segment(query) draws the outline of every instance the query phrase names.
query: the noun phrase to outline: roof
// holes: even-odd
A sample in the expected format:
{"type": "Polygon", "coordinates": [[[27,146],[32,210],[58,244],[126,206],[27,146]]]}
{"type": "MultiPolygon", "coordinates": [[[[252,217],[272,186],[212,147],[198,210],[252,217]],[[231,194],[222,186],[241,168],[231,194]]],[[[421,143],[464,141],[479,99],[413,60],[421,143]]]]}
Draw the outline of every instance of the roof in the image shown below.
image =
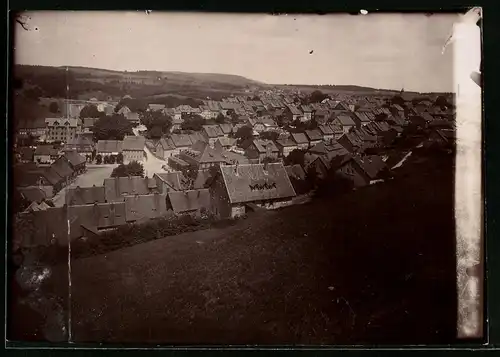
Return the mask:
{"type": "Polygon", "coordinates": [[[59,153],[60,152],[51,145],[41,145],[37,147],[34,153],[34,155],[43,156],[57,156],[59,153]]]}
{"type": "Polygon", "coordinates": [[[173,143],[177,148],[182,147],[188,147],[192,145],[193,144],[191,140],[189,135],[185,134],[171,134],[171,136],[170,137],[173,143]]]}
{"type": "Polygon", "coordinates": [[[170,139],[172,138],[162,138],[155,144],[162,147],[164,151],[165,150],[170,150],[174,148],[175,147],[173,141],[170,139]]]}
{"type": "Polygon", "coordinates": [[[134,194],[144,195],[149,193],[148,182],[148,178],[143,178],[139,176],[131,176],[129,177],[120,177],[110,178],[104,179],[105,195],[106,201],[111,202],[123,201],[124,200],[123,196],[126,195],[136,195],[134,194]]]}
{"type": "Polygon", "coordinates": [[[291,133],[291,136],[294,141],[298,144],[302,144],[309,143],[309,141],[304,133],[291,133]]]}
{"type": "Polygon", "coordinates": [[[301,105],[301,108],[304,113],[308,112],[309,113],[313,111],[313,110],[310,106],[306,105],[301,105]]]}
{"type": "Polygon", "coordinates": [[[233,165],[221,166],[220,168],[230,202],[233,203],[241,203],[279,199],[285,199],[294,197],[296,195],[287,173],[282,163],[271,163],[266,165],[262,164],[233,165]]]}
{"type": "Polygon", "coordinates": [[[125,214],[127,222],[136,221],[155,218],[163,216],[166,212],[166,194],[154,193],[156,194],[142,195],[137,195],[127,196],[124,198],[125,202],[125,214]]]}
{"type": "Polygon", "coordinates": [[[33,160],[33,156],[35,151],[32,148],[28,147],[21,147],[18,151],[22,160],[33,160]]]}
{"type": "Polygon", "coordinates": [[[38,129],[42,128],[45,129],[46,127],[46,123],[44,118],[36,118],[32,120],[19,120],[17,126],[18,129],[38,129]]]}
{"type": "Polygon", "coordinates": [[[45,122],[48,127],[55,126],[62,126],[77,127],[78,125],[78,119],[74,118],[73,119],[63,118],[47,118],[46,117],[45,122]]]}
{"type": "Polygon", "coordinates": [[[358,165],[367,175],[371,179],[375,179],[378,175],[386,166],[384,162],[381,157],[374,155],[370,156],[366,156],[363,158],[357,157],[353,157],[353,159],[358,165]]]}
{"type": "Polygon", "coordinates": [[[149,109],[154,110],[162,110],[166,107],[165,106],[164,104],[150,104],[148,105],[149,109]]]}
{"type": "Polygon", "coordinates": [[[58,175],[64,178],[71,176],[74,172],[66,158],[62,157],[59,157],[58,159],[51,164],[51,168],[55,171],[56,171],[58,175]]]}
{"type": "Polygon", "coordinates": [[[73,167],[84,164],[86,162],[86,158],[83,156],[77,153],[77,151],[73,150],[69,151],[66,151],[64,154],[65,157],[68,161],[73,167]]]}
{"type": "Polygon", "coordinates": [[[288,108],[292,114],[293,115],[302,115],[302,112],[296,107],[292,105],[287,105],[288,108]]]}
{"type": "Polygon", "coordinates": [[[99,120],[99,118],[83,118],[83,127],[86,128],[92,128],[97,120],[99,120]]]}
{"type": "Polygon", "coordinates": [[[325,156],[325,159],[329,162],[333,158],[337,156],[344,156],[349,154],[347,150],[341,145],[337,141],[333,141],[328,144],[322,142],[315,145],[307,151],[310,153],[317,154],[315,155],[325,156]]]}
{"type": "Polygon", "coordinates": [[[340,115],[336,117],[336,120],[343,126],[355,126],[355,122],[353,121],[351,117],[344,115],[340,115]]]}
{"type": "Polygon", "coordinates": [[[289,177],[298,180],[305,180],[306,176],[306,175],[303,169],[299,164],[297,164],[293,165],[285,166],[285,169],[289,177]]]}
{"type": "Polygon", "coordinates": [[[227,123],[223,124],[219,124],[221,130],[224,134],[228,134],[232,132],[232,125],[227,123]]]}
{"type": "Polygon", "coordinates": [[[126,224],[125,202],[118,202],[114,203],[98,203],[86,205],[77,205],[68,207],[69,218],[71,225],[70,234],[73,239],[82,235],[84,231],[82,228],[95,230],[105,228],[114,227],[126,224]]]}
{"type": "Polygon", "coordinates": [[[244,155],[236,152],[224,150],[219,154],[226,160],[227,163],[232,164],[247,164],[249,163],[248,158],[244,155]]]}
{"type": "Polygon", "coordinates": [[[174,190],[178,191],[183,189],[182,188],[181,179],[182,173],[177,171],[175,172],[159,173],[155,173],[153,177],[157,177],[161,182],[165,183],[174,190]]]}
{"type": "Polygon", "coordinates": [[[330,126],[328,125],[319,125],[318,128],[320,132],[324,135],[330,135],[334,134],[334,132],[330,126]]]}
{"type": "Polygon", "coordinates": [[[97,144],[97,152],[104,152],[108,153],[117,152],[121,152],[123,147],[123,141],[115,140],[99,140],[97,144]]]}
{"type": "Polygon", "coordinates": [[[133,112],[125,112],[125,114],[124,115],[127,120],[132,120],[136,121],[140,120],[140,118],[139,113],[133,112]]]}
{"type": "Polygon", "coordinates": [[[81,205],[99,203],[105,203],[105,190],[104,186],[85,187],[81,187],[77,186],[76,188],[68,188],[65,195],[65,200],[66,204],[70,206],[77,205],[81,205]]]}
{"type": "Polygon", "coordinates": [[[69,149],[69,150],[76,149],[82,151],[92,151],[94,146],[93,142],[88,138],[84,136],[80,135],[79,135],[74,138],[70,139],[64,146],[64,150],[69,149]]]}
{"type": "Polygon", "coordinates": [[[24,187],[22,188],[18,188],[18,190],[25,199],[30,202],[35,202],[39,203],[46,199],[47,197],[44,191],[41,189],[37,187],[24,187]]]}
{"type": "Polygon", "coordinates": [[[210,194],[209,189],[197,189],[199,190],[179,191],[172,191],[168,193],[168,198],[171,204],[173,210],[176,214],[197,211],[203,208],[208,209],[210,208],[210,194]]]}
{"type": "Polygon", "coordinates": [[[297,145],[294,141],[289,138],[284,138],[282,139],[278,139],[276,142],[277,145],[283,147],[293,147],[297,145]]]}
{"type": "Polygon", "coordinates": [[[145,146],[145,137],[141,136],[126,136],[123,141],[122,150],[125,151],[143,151],[145,146]]]}
{"type": "Polygon", "coordinates": [[[279,151],[275,144],[272,140],[256,139],[252,141],[254,145],[260,153],[266,153],[270,147],[271,151],[271,152],[275,152],[279,151]]]}
{"type": "Polygon", "coordinates": [[[311,141],[316,140],[322,140],[322,135],[320,131],[316,129],[312,130],[306,130],[305,132],[307,136],[311,141]]]}
{"type": "Polygon", "coordinates": [[[222,137],[221,137],[217,139],[217,143],[218,142],[224,147],[229,146],[233,146],[236,144],[237,140],[236,138],[222,137]]]}
{"type": "Polygon", "coordinates": [[[371,122],[370,118],[364,113],[362,112],[356,112],[354,113],[356,117],[359,121],[363,123],[367,123],[371,122]]]}
{"type": "Polygon", "coordinates": [[[51,185],[55,185],[59,183],[64,180],[62,176],[59,175],[55,169],[52,166],[47,168],[43,171],[43,176],[51,185]]]}
{"type": "Polygon", "coordinates": [[[189,163],[193,163],[198,165],[204,163],[214,163],[223,162],[227,161],[220,155],[220,152],[210,147],[206,142],[198,141],[190,148],[181,152],[179,155],[180,159],[181,159],[189,163]]]}
{"type": "Polygon", "coordinates": [[[51,207],[45,202],[44,201],[40,202],[33,201],[26,209],[25,212],[28,211],[34,212],[39,211],[44,211],[51,207]]]}
{"type": "Polygon", "coordinates": [[[220,126],[218,125],[203,125],[202,129],[206,134],[209,138],[215,138],[224,136],[224,134],[220,126]]]}

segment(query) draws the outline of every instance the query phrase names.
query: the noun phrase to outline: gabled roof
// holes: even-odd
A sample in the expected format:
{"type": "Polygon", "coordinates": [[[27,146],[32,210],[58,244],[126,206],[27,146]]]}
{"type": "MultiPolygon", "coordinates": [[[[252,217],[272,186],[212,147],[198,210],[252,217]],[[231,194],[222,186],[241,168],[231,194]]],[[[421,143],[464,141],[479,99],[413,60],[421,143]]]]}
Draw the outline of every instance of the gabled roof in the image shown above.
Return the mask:
{"type": "Polygon", "coordinates": [[[68,162],[74,167],[84,164],[86,162],[86,158],[83,156],[79,154],[78,154],[76,150],[73,150],[69,151],[65,151],[64,155],[68,162]]]}
{"type": "Polygon", "coordinates": [[[366,156],[362,158],[358,157],[353,157],[353,159],[356,163],[366,174],[371,180],[375,179],[378,175],[386,166],[384,162],[381,157],[375,155],[371,156],[366,156]]]}
{"type": "Polygon", "coordinates": [[[225,159],[226,163],[231,164],[248,164],[249,162],[247,157],[246,156],[232,151],[222,150],[219,154],[225,159]]]}
{"type": "Polygon", "coordinates": [[[78,205],[82,205],[98,203],[105,203],[105,190],[104,186],[85,187],[81,187],[77,186],[76,188],[68,188],[65,195],[65,200],[67,205],[71,206],[78,205]]]}
{"type": "Polygon", "coordinates": [[[98,118],[83,118],[83,128],[93,128],[96,121],[100,119],[98,118]]]}
{"type": "Polygon", "coordinates": [[[293,105],[287,105],[288,108],[292,114],[293,115],[302,115],[302,113],[298,108],[293,105]]]}
{"type": "Polygon", "coordinates": [[[60,152],[51,145],[39,145],[35,150],[34,155],[39,156],[57,156],[59,153],[60,152]]]}
{"type": "Polygon", "coordinates": [[[309,141],[305,133],[291,133],[291,136],[294,141],[298,144],[302,144],[309,143],[309,141]]]}
{"type": "Polygon", "coordinates": [[[165,183],[174,190],[178,191],[183,189],[182,188],[181,179],[182,173],[180,172],[169,172],[165,173],[161,172],[163,173],[155,173],[153,177],[157,177],[161,182],[165,183]]]}
{"type": "Polygon", "coordinates": [[[51,164],[51,168],[55,171],[56,171],[58,175],[64,178],[66,178],[72,175],[73,173],[74,172],[66,158],[62,157],[59,157],[55,162],[51,164]]]}
{"type": "Polygon", "coordinates": [[[231,133],[233,128],[231,124],[226,123],[224,124],[219,124],[220,128],[223,133],[223,134],[227,134],[231,133]]]}
{"type": "Polygon", "coordinates": [[[340,115],[336,117],[336,120],[343,126],[355,126],[355,122],[352,119],[352,118],[346,115],[340,115]]]}
{"type": "Polygon", "coordinates": [[[122,150],[125,151],[140,151],[144,150],[145,144],[145,137],[141,136],[126,136],[123,141],[122,150]]]}
{"type": "Polygon", "coordinates": [[[156,194],[142,195],[137,195],[127,196],[124,198],[125,202],[125,214],[127,222],[156,218],[165,215],[166,211],[166,195],[164,194],[154,193],[156,194]]]}
{"type": "Polygon", "coordinates": [[[221,173],[229,199],[231,203],[250,203],[250,202],[292,198],[296,195],[283,164],[279,163],[269,163],[265,168],[265,164],[232,165],[220,166],[221,173]]]}
{"type": "Polygon", "coordinates": [[[165,107],[165,105],[163,104],[150,104],[149,103],[148,108],[155,111],[160,111],[164,109],[165,107]]]}
{"type": "Polygon", "coordinates": [[[97,152],[100,153],[104,153],[103,152],[107,153],[118,152],[122,152],[123,145],[123,141],[115,140],[99,140],[97,144],[97,152]]]}
{"type": "Polygon", "coordinates": [[[205,163],[221,163],[226,161],[220,154],[219,152],[212,148],[206,143],[201,141],[198,141],[190,148],[181,152],[179,158],[189,163],[199,165],[205,163]]]}
{"type": "Polygon", "coordinates": [[[217,143],[218,142],[224,147],[228,146],[232,146],[236,145],[237,139],[235,138],[223,137],[221,137],[217,139],[217,143]]]}
{"type": "Polygon", "coordinates": [[[48,127],[55,126],[60,126],[77,127],[78,125],[78,119],[74,118],[46,118],[45,121],[48,127]]]}
{"type": "Polygon", "coordinates": [[[332,135],[335,133],[329,125],[319,125],[318,128],[320,132],[324,135],[332,135]]]}
{"type": "Polygon", "coordinates": [[[208,209],[210,208],[210,194],[209,189],[197,189],[199,190],[177,191],[172,191],[168,193],[168,198],[173,209],[174,213],[179,214],[191,212],[198,211],[203,208],[208,209]]]}
{"type": "Polygon", "coordinates": [[[297,164],[293,165],[285,166],[285,169],[289,177],[289,178],[293,178],[297,180],[305,180],[306,176],[306,175],[303,169],[299,164],[297,164]]]}
{"type": "Polygon", "coordinates": [[[43,176],[51,185],[55,185],[63,181],[64,179],[63,177],[59,175],[55,169],[52,166],[47,168],[43,171],[43,176]]]}
{"type": "Polygon", "coordinates": [[[120,177],[110,178],[104,179],[105,197],[107,202],[115,202],[124,200],[124,195],[136,195],[134,194],[144,195],[149,193],[148,182],[148,178],[143,178],[139,176],[132,176],[130,177],[120,177]]]}
{"type": "Polygon", "coordinates": [[[270,147],[271,152],[275,152],[279,151],[278,149],[272,140],[256,139],[252,141],[257,150],[261,153],[266,153],[270,147]]]}
{"type": "Polygon", "coordinates": [[[316,129],[312,130],[306,130],[305,132],[310,141],[321,140],[322,140],[322,135],[320,131],[316,129]]]}
{"type": "Polygon", "coordinates": [[[203,125],[202,131],[203,130],[209,138],[215,138],[224,136],[224,134],[219,125],[203,125]]]}
{"type": "Polygon", "coordinates": [[[39,203],[46,199],[47,197],[45,192],[41,189],[37,187],[31,186],[33,187],[26,187],[18,188],[18,190],[24,198],[25,199],[29,202],[35,202],[39,203]]]}
{"type": "Polygon", "coordinates": [[[88,138],[84,136],[80,135],[79,135],[74,138],[70,139],[64,146],[64,150],[68,149],[70,150],[75,149],[83,151],[84,150],[92,151],[94,146],[93,142],[88,138]]]}
{"type": "Polygon", "coordinates": [[[328,144],[324,143],[318,143],[308,150],[309,153],[317,155],[322,156],[329,162],[335,157],[348,155],[350,153],[341,145],[337,141],[332,141],[328,144]]]}
{"type": "Polygon", "coordinates": [[[371,122],[370,118],[363,112],[355,112],[354,114],[358,120],[362,123],[367,123],[371,122]]]}
{"type": "Polygon", "coordinates": [[[308,105],[301,105],[301,110],[305,113],[310,113],[314,110],[308,105]]]}
{"type": "Polygon", "coordinates": [[[190,139],[192,143],[195,143],[199,141],[206,142],[207,142],[207,138],[200,132],[196,131],[189,134],[188,134],[190,139]]]}
{"type": "Polygon", "coordinates": [[[283,147],[295,147],[298,145],[290,138],[280,138],[282,139],[278,139],[276,142],[277,145],[283,147]]]}

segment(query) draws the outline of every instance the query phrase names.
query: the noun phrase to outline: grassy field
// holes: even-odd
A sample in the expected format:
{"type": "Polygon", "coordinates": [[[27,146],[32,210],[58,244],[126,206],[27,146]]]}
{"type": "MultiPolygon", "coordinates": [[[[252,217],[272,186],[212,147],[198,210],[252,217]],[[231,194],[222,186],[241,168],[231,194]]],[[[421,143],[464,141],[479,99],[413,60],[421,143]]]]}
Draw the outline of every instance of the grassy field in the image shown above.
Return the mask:
{"type": "MultiPolygon", "coordinates": [[[[157,240],[97,256],[75,260],[72,264],[72,333],[75,341],[157,343],[309,344],[394,343],[448,343],[454,341],[456,316],[455,287],[455,249],[453,207],[453,174],[451,156],[428,159],[413,154],[392,181],[361,189],[333,200],[321,201],[253,215],[233,226],[189,233],[157,240]]],[[[46,296],[67,297],[67,265],[55,267],[44,288],[46,296]]],[[[27,327],[20,325],[14,331],[28,335],[27,327]]],[[[11,316],[15,322],[22,311],[11,316]]]]}

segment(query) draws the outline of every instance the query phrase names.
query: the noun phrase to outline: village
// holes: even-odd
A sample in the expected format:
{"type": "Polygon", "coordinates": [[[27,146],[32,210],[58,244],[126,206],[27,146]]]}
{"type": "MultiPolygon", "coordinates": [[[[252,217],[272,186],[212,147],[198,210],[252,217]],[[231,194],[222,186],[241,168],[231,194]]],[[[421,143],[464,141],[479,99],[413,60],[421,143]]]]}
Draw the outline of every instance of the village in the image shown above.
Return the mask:
{"type": "Polygon", "coordinates": [[[320,182],[325,182],[333,174],[351,185],[355,189],[382,182],[389,177],[392,169],[401,166],[411,153],[412,147],[435,146],[450,150],[454,147],[454,110],[451,97],[440,95],[407,96],[404,91],[390,95],[325,94],[318,90],[306,92],[290,91],[275,88],[226,97],[219,101],[205,100],[198,107],[185,104],[172,107],[126,96],[114,100],[39,98],[39,104],[51,112],[52,116],[16,122],[14,178],[17,217],[32,217],[35,227],[30,237],[18,238],[17,247],[45,245],[67,245],[69,241],[98,237],[101,232],[129,224],[142,223],[159,217],[188,215],[201,216],[208,214],[220,220],[242,217],[256,210],[277,209],[310,201],[320,182]],[[398,144],[411,139],[414,144],[403,146],[398,144]]]}

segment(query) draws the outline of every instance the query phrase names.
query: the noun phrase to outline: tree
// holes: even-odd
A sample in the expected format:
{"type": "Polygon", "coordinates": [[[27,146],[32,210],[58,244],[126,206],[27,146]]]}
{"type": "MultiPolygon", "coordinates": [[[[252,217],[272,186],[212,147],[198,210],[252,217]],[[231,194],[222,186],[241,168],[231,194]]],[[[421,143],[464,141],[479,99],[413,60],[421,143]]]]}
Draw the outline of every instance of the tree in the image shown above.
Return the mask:
{"type": "Polygon", "coordinates": [[[188,115],[184,117],[184,121],[181,125],[182,130],[186,130],[201,131],[203,126],[205,123],[205,119],[202,117],[198,115],[188,115]]]}
{"type": "Polygon", "coordinates": [[[122,115],[116,114],[112,114],[114,115],[101,117],[94,124],[93,130],[94,134],[94,138],[96,141],[101,140],[122,140],[127,135],[132,135],[132,124],[122,115]]]}
{"type": "Polygon", "coordinates": [[[254,96],[253,96],[251,100],[254,101],[260,101],[261,99],[256,95],[254,96]]]}
{"type": "Polygon", "coordinates": [[[309,97],[308,100],[309,103],[319,103],[323,101],[324,99],[328,98],[328,95],[327,95],[322,92],[318,90],[316,90],[312,92],[309,97]]]}
{"type": "Polygon", "coordinates": [[[304,159],[306,151],[305,150],[297,149],[292,150],[289,155],[284,158],[284,161],[285,165],[293,165],[297,164],[301,166],[302,167],[304,167],[304,159]]]}
{"type": "Polygon", "coordinates": [[[275,131],[264,131],[260,133],[260,138],[266,140],[276,141],[279,137],[279,133],[275,131]]]}
{"type": "Polygon", "coordinates": [[[123,164],[123,155],[120,151],[116,157],[116,163],[121,164],[123,164]]]}
{"type": "Polygon", "coordinates": [[[57,102],[51,102],[49,106],[49,111],[52,113],[57,113],[59,110],[59,106],[57,102]]]}
{"type": "Polygon", "coordinates": [[[91,104],[85,106],[81,109],[80,114],[79,113],[80,118],[100,118],[105,115],[104,114],[104,113],[99,111],[95,105],[91,104]]]}
{"type": "Polygon", "coordinates": [[[393,105],[397,105],[404,106],[405,104],[405,100],[400,96],[402,95],[396,95],[392,97],[391,102],[393,105]]]}
{"type": "Polygon", "coordinates": [[[42,90],[37,86],[33,87],[26,90],[25,90],[24,94],[26,98],[34,100],[39,101],[39,99],[43,94],[42,90]]]}
{"type": "Polygon", "coordinates": [[[109,158],[109,162],[110,164],[114,164],[116,161],[116,157],[115,155],[111,155],[109,158]]]}
{"type": "Polygon", "coordinates": [[[133,161],[128,164],[124,165],[125,164],[121,164],[112,171],[111,177],[122,177],[137,176],[144,177],[144,170],[143,165],[136,161],[133,161]]]}
{"type": "Polygon", "coordinates": [[[102,162],[102,155],[98,154],[97,156],[96,154],[96,164],[101,164],[102,162]]]}
{"type": "Polygon", "coordinates": [[[437,97],[434,104],[439,107],[444,108],[448,108],[450,105],[448,101],[444,96],[441,95],[437,97]]]}
{"type": "Polygon", "coordinates": [[[148,133],[149,138],[161,138],[165,134],[169,133],[170,129],[172,125],[172,118],[161,111],[147,111],[140,113],[140,123],[147,127],[148,133]]]}
{"type": "Polygon", "coordinates": [[[236,139],[237,138],[242,142],[253,138],[253,129],[249,126],[242,126],[244,127],[240,127],[235,134],[236,139]]]}
{"type": "Polygon", "coordinates": [[[219,113],[215,119],[216,123],[220,124],[224,124],[225,122],[225,116],[221,113],[219,113]]]}
{"type": "Polygon", "coordinates": [[[109,164],[109,156],[104,156],[103,160],[104,164],[109,164]]]}

